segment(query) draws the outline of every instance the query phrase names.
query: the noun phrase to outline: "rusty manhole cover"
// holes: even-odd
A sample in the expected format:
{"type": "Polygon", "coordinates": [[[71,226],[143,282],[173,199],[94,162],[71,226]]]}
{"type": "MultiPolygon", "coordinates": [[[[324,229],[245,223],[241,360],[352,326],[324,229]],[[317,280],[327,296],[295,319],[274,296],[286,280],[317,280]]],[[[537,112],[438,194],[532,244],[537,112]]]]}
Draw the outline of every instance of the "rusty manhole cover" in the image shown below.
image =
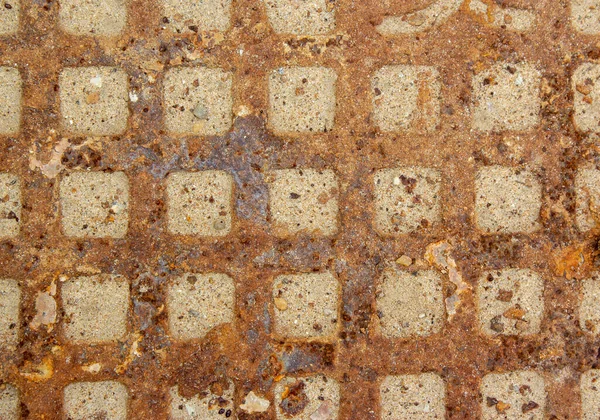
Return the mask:
{"type": "Polygon", "coordinates": [[[600,152],[600,0],[4,0],[0,5],[0,419],[83,419],[567,419],[600,417],[600,259],[600,152]]]}

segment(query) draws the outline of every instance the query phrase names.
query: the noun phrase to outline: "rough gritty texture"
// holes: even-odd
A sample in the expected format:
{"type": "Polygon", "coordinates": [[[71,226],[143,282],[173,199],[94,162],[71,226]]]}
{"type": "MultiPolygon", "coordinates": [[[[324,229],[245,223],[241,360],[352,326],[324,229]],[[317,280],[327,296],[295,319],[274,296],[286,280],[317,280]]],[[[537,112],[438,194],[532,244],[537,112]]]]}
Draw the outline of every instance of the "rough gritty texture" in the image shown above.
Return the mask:
{"type": "Polygon", "coordinates": [[[580,386],[582,410],[582,420],[595,420],[598,416],[600,412],[600,370],[595,369],[591,369],[581,374],[580,386]]]}
{"type": "Polygon", "coordinates": [[[18,343],[20,327],[20,315],[21,289],[17,281],[10,279],[0,279],[0,347],[7,348],[13,348],[18,343]]]}
{"type": "Polygon", "coordinates": [[[164,86],[165,127],[168,131],[178,134],[212,135],[223,134],[230,129],[232,122],[232,75],[219,69],[197,67],[180,67],[169,70],[165,75],[164,86]]]}
{"type": "Polygon", "coordinates": [[[235,387],[231,381],[218,389],[214,389],[216,393],[214,393],[209,389],[190,398],[181,397],[177,386],[170,389],[170,415],[169,419],[174,420],[221,420],[224,418],[236,418],[231,416],[235,409],[233,402],[235,387]]]}
{"type": "Polygon", "coordinates": [[[574,122],[578,130],[586,132],[600,132],[600,111],[598,107],[600,100],[600,88],[596,86],[600,78],[600,65],[592,63],[584,63],[575,70],[572,80],[572,86],[574,98],[574,122]]]}
{"type": "Polygon", "coordinates": [[[21,77],[17,68],[9,67],[0,67],[0,135],[7,135],[19,133],[21,119],[22,105],[22,82],[21,77]]]}
{"type": "Polygon", "coordinates": [[[403,34],[418,34],[421,32],[430,30],[446,20],[459,9],[462,4],[461,0],[438,0],[432,2],[419,4],[420,7],[415,7],[414,10],[408,11],[403,8],[399,11],[395,11],[397,16],[393,13],[387,13],[380,24],[376,27],[378,32],[385,35],[392,36],[403,34]]]}
{"type": "Polygon", "coordinates": [[[571,21],[574,29],[577,31],[587,35],[597,35],[600,31],[600,2],[597,0],[570,0],[571,14],[571,21]]]}
{"type": "Polygon", "coordinates": [[[277,335],[282,337],[303,339],[321,337],[333,337],[339,326],[338,312],[339,308],[340,286],[337,279],[329,272],[317,273],[293,274],[279,276],[274,279],[272,293],[273,299],[272,304],[274,316],[274,329],[277,335]]]}
{"type": "Polygon", "coordinates": [[[169,330],[172,337],[179,340],[189,340],[203,337],[211,330],[219,325],[232,322],[233,318],[235,294],[235,287],[233,279],[227,275],[218,273],[200,274],[189,273],[177,278],[168,288],[167,306],[169,319],[169,330]]]}
{"type": "Polygon", "coordinates": [[[475,218],[477,226],[485,233],[531,233],[539,228],[539,217],[542,195],[541,186],[535,177],[529,170],[498,166],[493,166],[480,169],[475,180],[475,218]]]}
{"type": "Polygon", "coordinates": [[[482,419],[487,420],[495,419],[540,420],[545,418],[544,412],[546,404],[546,393],[544,379],[536,372],[526,370],[504,373],[493,373],[486,375],[482,380],[481,387],[482,403],[482,419]]]}
{"type": "Polygon", "coordinates": [[[440,197],[441,175],[439,171],[431,168],[407,167],[408,168],[384,169],[376,172],[374,179],[375,187],[375,210],[374,225],[376,230],[383,235],[399,235],[429,228],[440,221],[441,217],[440,197]]]}
{"type": "Polygon", "coordinates": [[[129,209],[129,185],[126,175],[121,172],[110,173],[98,172],[74,172],[64,176],[60,184],[60,201],[62,226],[65,235],[76,237],[107,237],[120,238],[126,235],[128,227],[129,209]]]}
{"type": "Polygon", "coordinates": [[[269,125],[276,133],[305,133],[326,132],[334,127],[336,108],[336,85],[337,75],[333,69],[322,67],[280,67],[269,74],[269,125]]]}
{"type": "Polygon", "coordinates": [[[440,121],[440,105],[441,87],[439,72],[435,67],[423,66],[385,66],[377,71],[371,80],[373,100],[373,118],[376,125],[383,131],[392,132],[406,130],[425,132],[430,132],[436,129],[440,121]]]}
{"type": "Polygon", "coordinates": [[[339,225],[338,216],[338,203],[339,187],[335,173],[330,170],[319,171],[307,168],[305,169],[286,169],[273,171],[268,178],[269,184],[269,210],[275,233],[279,236],[293,235],[300,232],[315,235],[322,235],[329,236],[335,234],[338,230],[339,225]]]}
{"type": "Polygon", "coordinates": [[[62,308],[64,312],[63,327],[66,339],[86,343],[98,343],[121,339],[127,331],[130,288],[128,281],[120,276],[99,275],[88,277],[78,277],[64,282],[61,289],[62,295],[62,308]]]}
{"type": "Polygon", "coordinates": [[[590,278],[582,280],[580,294],[579,319],[580,328],[593,334],[600,334],[600,280],[597,273],[593,273],[595,274],[590,278]]]}
{"type": "Polygon", "coordinates": [[[0,8],[0,36],[12,35],[16,33],[19,28],[19,24],[20,10],[21,0],[10,0],[3,3],[6,5],[2,8],[0,8]],[[7,3],[10,7],[6,7],[7,3]]]}
{"type": "Polygon", "coordinates": [[[102,66],[104,67],[78,67],[64,68],[59,76],[60,106],[63,128],[70,133],[83,135],[108,136],[122,134],[126,128],[129,115],[128,106],[128,76],[121,68],[102,66]]]}
{"type": "Polygon", "coordinates": [[[518,131],[531,130],[539,124],[539,115],[541,106],[540,93],[540,72],[532,65],[528,63],[498,63],[474,76],[473,81],[473,95],[474,99],[473,120],[473,129],[484,131],[494,131],[513,130],[518,131]]]}
{"type": "Polygon", "coordinates": [[[599,215],[600,205],[600,170],[593,167],[580,168],[575,179],[577,210],[576,208],[577,224],[581,231],[588,231],[596,226],[599,215]]]}
{"type": "Polygon", "coordinates": [[[425,420],[445,419],[445,407],[446,391],[443,379],[435,373],[426,373],[417,375],[386,376],[380,386],[381,420],[390,420],[419,419],[425,420]]]}
{"type": "Polygon", "coordinates": [[[335,26],[334,7],[333,3],[327,0],[305,0],[301,1],[293,0],[263,0],[269,21],[275,32],[284,34],[305,35],[316,35],[325,34],[331,31],[335,26]]]}
{"type": "Polygon", "coordinates": [[[230,27],[231,11],[231,0],[205,0],[199,1],[177,0],[159,0],[162,7],[162,23],[166,25],[174,32],[179,33],[214,30],[219,31],[225,31],[230,27]]]}
{"type": "Polygon", "coordinates": [[[0,173],[0,238],[5,238],[17,236],[20,230],[21,218],[21,210],[22,208],[20,183],[18,177],[12,174],[6,173],[0,173]]]}
{"type": "Polygon", "coordinates": [[[232,227],[232,205],[233,179],[229,173],[222,171],[204,171],[195,173],[187,172],[178,172],[170,174],[167,180],[168,210],[169,229],[172,233],[185,235],[222,236],[229,234],[232,227]]]}
{"type": "Polygon", "coordinates": [[[377,296],[377,305],[378,315],[381,332],[384,336],[396,338],[400,337],[405,338],[413,336],[427,336],[438,332],[442,329],[444,321],[444,303],[441,278],[437,272],[431,270],[410,272],[402,271],[392,267],[386,270],[379,281],[377,296]]]}
{"type": "Polygon", "coordinates": [[[484,273],[478,281],[477,290],[477,300],[480,328],[483,333],[491,336],[502,335],[527,335],[539,333],[544,311],[544,302],[543,297],[544,283],[542,278],[532,270],[526,269],[504,269],[484,273]]]}
{"type": "Polygon", "coordinates": [[[519,8],[505,7],[495,3],[487,3],[482,0],[471,0],[468,4],[470,10],[474,12],[486,21],[491,26],[523,33],[530,31],[535,24],[537,16],[531,10],[519,8]]]}
{"type": "Polygon", "coordinates": [[[128,4],[127,0],[61,0],[60,5],[60,23],[63,30],[74,35],[107,36],[118,36],[123,30],[127,21],[127,10],[128,4]]]}
{"type": "Polygon", "coordinates": [[[18,420],[20,417],[19,396],[18,391],[14,386],[5,384],[1,384],[0,387],[0,418],[7,420],[18,420]]]}
{"type": "Polygon", "coordinates": [[[276,408],[276,416],[277,420],[292,419],[302,420],[329,419],[335,419],[338,417],[340,394],[340,386],[335,380],[322,375],[314,375],[316,376],[292,378],[294,377],[287,377],[281,380],[277,385],[274,391],[275,397],[274,401],[276,408]]]}
{"type": "Polygon", "coordinates": [[[102,381],[100,382],[79,382],[73,383],[67,386],[64,391],[64,414],[66,418],[74,420],[104,419],[117,420],[124,420],[128,418],[128,400],[129,398],[127,388],[122,384],[116,381],[102,381]]]}

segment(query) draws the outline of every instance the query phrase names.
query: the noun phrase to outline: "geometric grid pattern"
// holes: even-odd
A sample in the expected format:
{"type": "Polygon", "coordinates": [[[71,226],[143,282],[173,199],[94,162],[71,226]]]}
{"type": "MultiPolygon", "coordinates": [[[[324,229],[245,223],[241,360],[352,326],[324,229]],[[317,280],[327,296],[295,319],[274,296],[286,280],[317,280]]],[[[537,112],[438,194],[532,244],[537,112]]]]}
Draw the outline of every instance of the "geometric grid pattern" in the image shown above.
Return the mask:
{"type": "MultiPolygon", "coordinates": [[[[242,417],[253,407],[251,393],[272,401],[275,384],[284,376],[325,375],[340,384],[339,419],[380,418],[380,385],[386,377],[430,373],[441,376],[445,386],[445,415],[450,418],[476,418],[482,413],[481,384],[486,375],[502,372],[534,371],[544,379],[546,401],[536,407],[526,402],[520,411],[544,409],[548,418],[567,418],[581,415],[580,377],[598,364],[599,336],[582,330],[577,321],[580,292],[578,280],[589,277],[597,251],[597,231],[580,232],[574,219],[577,199],[574,181],[578,168],[598,162],[595,132],[572,122],[573,106],[594,104],[594,89],[588,82],[572,85],[574,70],[599,58],[598,0],[538,1],[525,8],[534,18],[529,26],[514,24],[514,8],[503,14],[485,2],[444,0],[406,3],[340,0],[329,6],[335,8],[335,25],[326,35],[275,33],[260,0],[236,2],[224,31],[204,31],[191,21],[184,32],[173,32],[157,1],[127,1],[125,28],[111,30],[111,36],[65,32],[58,2],[7,1],[0,18],[10,23],[2,36],[1,65],[18,69],[22,84],[20,132],[1,135],[1,171],[19,177],[22,205],[19,236],[0,241],[0,275],[19,282],[21,293],[20,339],[16,351],[0,351],[2,381],[18,389],[22,417],[57,418],[62,411],[63,391],[70,383],[116,380],[128,389],[130,418],[167,418],[170,388],[177,385],[186,398],[209,388],[219,394],[230,377],[235,381],[235,415],[242,417]],[[375,281],[386,267],[396,264],[437,269],[442,273],[447,307],[453,304],[442,333],[420,338],[392,339],[373,333],[377,321],[375,281]],[[332,238],[302,234],[282,239],[271,233],[267,186],[263,170],[306,168],[334,171],[339,182],[339,229],[332,238]],[[161,87],[168,68],[204,64],[232,73],[233,126],[224,136],[172,136],[165,131],[161,87]],[[177,170],[223,170],[235,177],[236,233],[220,239],[171,235],[166,227],[165,177],[177,170]],[[282,341],[273,337],[271,280],[280,274],[329,270],[341,284],[339,332],[332,341],[282,341]],[[59,298],[59,281],[104,273],[124,276],[130,283],[129,334],[122,340],[94,346],[66,341],[57,325],[65,321],[59,298]],[[128,232],[121,238],[74,238],[63,234],[59,201],[60,178],[69,172],[90,170],[109,173],[124,172],[129,182],[128,232]],[[441,81],[441,115],[436,129],[425,134],[379,131],[373,123],[372,76],[385,65],[435,66],[441,81]],[[372,229],[374,171],[401,166],[435,167],[440,173],[440,224],[414,234],[383,238],[372,229]],[[489,339],[478,332],[474,288],[484,271],[518,268],[534,270],[544,280],[544,316],[537,334],[489,339]],[[176,342],[167,337],[166,282],[185,273],[225,273],[235,280],[235,326],[225,326],[218,336],[199,342],[176,342]],[[117,67],[127,75],[127,125],[119,134],[70,134],[64,130],[59,76],[66,67],[117,67]],[[322,67],[335,72],[335,124],[320,125],[311,132],[276,134],[268,130],[269,99],[268,77],[281,67],[322,67]],[[494,165],[527,170],[541,186],[539,229],[526,233],[483,233],[474,225],[475,177],[482,168],[494,165]],[[483,72],[482,86],[495,83],[489,72],[499,63],[525,64],[536,72],[539,103],[526,111],[534,122],[514,127],[495,124],[492,129],[473,130],[474,81],[483,72]]],[[[272,403],[258,418],[275,418],[272,403]]],[[[508,83],[522,83],[506,66],[508,83]]],[[[92,92],[83,99],[90,105],[98,99],[92,92]]],[[[520,106],[518,100],[500,109],[520,106]]]]}

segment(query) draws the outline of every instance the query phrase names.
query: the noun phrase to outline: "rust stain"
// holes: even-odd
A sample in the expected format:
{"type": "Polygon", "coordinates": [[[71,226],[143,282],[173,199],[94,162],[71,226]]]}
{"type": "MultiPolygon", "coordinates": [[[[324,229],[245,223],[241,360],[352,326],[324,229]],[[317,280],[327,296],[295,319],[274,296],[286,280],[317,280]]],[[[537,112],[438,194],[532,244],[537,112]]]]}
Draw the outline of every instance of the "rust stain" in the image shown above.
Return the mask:
{"type": "Polygon", "coordinates": [[[561,250],[557,251],[553,258],[554,260],[554,272],[559,276],[563,276],[570,280],[571,279],[582,279],[590,276],[591,270],[591,263],[594,254],[588,245],[578,244],[580,245],[573,245],[561,250]]]}

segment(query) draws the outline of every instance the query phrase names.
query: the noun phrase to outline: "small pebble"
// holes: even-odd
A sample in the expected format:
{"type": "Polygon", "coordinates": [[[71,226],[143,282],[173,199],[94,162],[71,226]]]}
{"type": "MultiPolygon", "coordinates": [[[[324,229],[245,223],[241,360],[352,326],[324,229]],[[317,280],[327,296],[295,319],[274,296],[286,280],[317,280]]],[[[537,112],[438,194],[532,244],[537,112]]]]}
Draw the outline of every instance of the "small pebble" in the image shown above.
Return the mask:
{"type": "Polygon", "coordinates": [[[257,395],[251,390],[245,398],[243,402],[239,407],[246,412],[251,414],[256,413],[261,413],[267,411],[270,405],[270,401],[261,397],[257,395]]]}
{"type": "Polygon", "coordinates": [[[399,265],[406,266],[410,266],[412,263],[412,258],[406,255],[403,255],[396,260],[396,261],[399,265]]]}
{"type": "Polygon", "coordinates": [[[226,228],[226,224],[224,220],[216,220],[213,225],[214,229],[218,230],[222,230],[226,228]]]}
{"type": "Polygon", "coordinates": [[[208,109],[203,104],[199,103],[200,104],[197,104],[193,111],[194,116],[199,119],[207,119],[208,117],[208,109]]]}
{"type": "Polygon", "coordinates": [[[522,85],[524,81],[522,75],[519,74],[516,79],[515,83],[517,86],[521,86],[522,85]]]}
{"type": "Polygon", "coordinates": [[[577,84],[576,86],[576,90],[580,93],[584,95],[588,95],[591,93],[592,89],[592,87],[586,84],[577,84]]]}
{"type": "Polygon", "coordinates": [[[275,306],[281,311],[285,311],[288,307],[288,305],[286,301],[282,298],[277,298],[277,296],[274,300],[275,306]]]}
{"type": "Polygon", "coordinates": [[[113,214],[117,214],[121,213],[124,209],[123,205],[119,204],[120,203],[116,203],[112,205],[110,209],[113,214]]]}
{"type": "Polygon", "coordinates": [[[86,96],[86,103],[89,104],[94,104],[98,103],[100,96],[99,92],[92,92],[86,96]]]}
{"type": "Polygon", "coordinates": [[[101,86],[102,88],[102,78],[101,76],[97,76],[90,79],[90,83],[95,86],[100,88],[101,86]]]}
{"type": "Polygon", "coordinates": [[[502,402],[503,401],[498,401],[496,405],[496,409],[499,414],[503,414],[504,413],[511,407],[510,404],[502,402]]]}

